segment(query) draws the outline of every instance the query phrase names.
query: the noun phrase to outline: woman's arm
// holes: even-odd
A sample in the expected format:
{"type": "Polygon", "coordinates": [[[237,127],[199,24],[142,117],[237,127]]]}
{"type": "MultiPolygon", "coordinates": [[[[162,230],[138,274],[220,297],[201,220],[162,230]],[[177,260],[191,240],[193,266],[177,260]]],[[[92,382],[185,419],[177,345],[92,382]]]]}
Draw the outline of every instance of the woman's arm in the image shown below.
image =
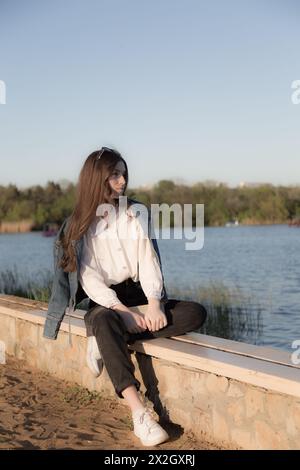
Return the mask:
{"type": "Polygon", "coordinates": [[[115,291],[107,286],[104,280],[101,267],[97,262],[96,253],[95,253],[91,237],[88,234],[84,236],[84,243],[81,261],[79,279],[84,290],[90,299],[100,305],[102,305],[107,308],[111,308],[120,303],[120,302],[115,291]]]}
{"type": "Polygon", "coordinates": [[[164,286],[163,283],[163,278],[158,257],[149,236],[151,236],[151,230],[147,235],[137,218],[138,228],[138,257],[139,277],[144,293],[148,300],[148,307],[145,316],[145,321],[147,326],[150,331],[156,331],[168,325],[161,301],[164,286]]]}
{"type": "Polygon", "coordinates": [[[54,270],[54,276],[50,299],[49,300],[46,321],[44,327],[43,336],[50,339],[56,339],[64,314],[69,302],[70,294],[70,289],[68,275],[59,265],[63,255],[63,251],[60,239],[68,221],[68,217],[62,224],[54,241],[53,248],[54,270]]]}
{"type": "Polygon", "coordinates": [[[97,263],[97,259],[92,240],[90,236],[86,234],[84,241],[83,254],[82,258],[79,278],[82,286],[88,297],[95,301],[97,303],[118,312],[122,317],[127,329],[131,333],[138,333],[144,331],[147,327],[143,315],[133,312],[127,307],[120,302],[115,291],[106,285],[103,276],[101,266],[97,263]]]}

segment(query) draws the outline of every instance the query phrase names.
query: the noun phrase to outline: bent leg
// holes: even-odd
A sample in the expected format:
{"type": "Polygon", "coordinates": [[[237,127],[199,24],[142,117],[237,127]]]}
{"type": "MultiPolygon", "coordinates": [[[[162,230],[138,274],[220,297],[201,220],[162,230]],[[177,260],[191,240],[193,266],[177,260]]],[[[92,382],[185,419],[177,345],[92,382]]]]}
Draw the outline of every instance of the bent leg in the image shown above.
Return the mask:
{"type": "Polygon", "coordinates": [[[140,382],[134,377],[134,367],[127,344],[129,334],[126,330],[125,325],[118,313],[111,309],[98,305],[89,310],[84,319],[88,333],[96,337],[97,344],[107,371],[117,394],[120,398],[124,398],[120,392],[131,385],[135,385],[138,391],[140,387],[140,382]]]}
{"type": "Polygon", "coordinates": [[[128,349],[128,345],[140,339],[152,339],[160,337],[168,337],[182,335],[189,331],[193,331],[199,329],[205,321],[207,314],[206,309],[200,304],[196,302],[171,299],[165,304],[165,312],[168,322],[166,327],[155,332],[146,331],[141,333],[134,334],[128,333],[120,314],[113,310],[98,305],[89,310],[84,319],[86,326],[88,336],[95,336],[102,357],[109,376],[119,397],[123,399],[122,391],[131,385],[135,385],[138,391],[140,387],[140,382],[134,377],[134,366],[128,349]]]}
{"type": "Polygon", "coordinates": [[[199,303],[191,301],[183,301],[174,299],[170,299],[165,305],[165,312],[168,322],[167,326],[155,332],[151,332],[148,330],[144,332],[135,334],[129,334],[129,344],[139,339],[151,339],[161,337],[168,337],[181,335],[191,331],[197,330],[202,326],[205,321],[207,316],[207,312],[204,306],[199,303]]]}

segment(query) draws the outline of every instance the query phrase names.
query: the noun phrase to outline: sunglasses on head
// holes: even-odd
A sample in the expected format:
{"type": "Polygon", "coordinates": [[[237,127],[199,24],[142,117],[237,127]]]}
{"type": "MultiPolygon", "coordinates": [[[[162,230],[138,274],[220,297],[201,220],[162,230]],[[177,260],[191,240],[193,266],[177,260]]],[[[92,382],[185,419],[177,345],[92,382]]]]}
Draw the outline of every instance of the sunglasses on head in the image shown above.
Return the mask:
{"type": "Polygon", "coordinates": [[[97,156],[96,160],[99,160],[105,151],[106,152],[116,153],[116,151],[110,148],[106,147],[102,147],[100,151],[99,152],[98,156],[97,156]]]}

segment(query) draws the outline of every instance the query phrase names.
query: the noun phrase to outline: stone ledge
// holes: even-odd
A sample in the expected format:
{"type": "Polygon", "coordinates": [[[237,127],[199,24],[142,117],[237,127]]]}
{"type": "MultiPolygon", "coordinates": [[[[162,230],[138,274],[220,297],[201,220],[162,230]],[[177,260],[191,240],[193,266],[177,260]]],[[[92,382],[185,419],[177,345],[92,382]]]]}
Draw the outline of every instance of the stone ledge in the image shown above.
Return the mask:
{"type": "MultiPolygon", "coordinates": [[[[152,340],[138,341],[128,347],[132,350],[141,352],[153,357],[196,369],[233,379],[269,390],[290,395],[300,399],[300,367],[292,365],[289,353],[270,348],[266,348],[204,335],[195,332],[191,332],[181,336],[169,338],[159,338],[152,340]]],[[[0,313],[8,315],[37,324],[43,325],[46,317],[46,308],[40,309],[32,309],[32,302],[25,299],[13,299],[0,295],[0,313]]],[[[67,308],[65,317],[61,324],[60,330],[75,335],[86,337],[86,331],[83,319],[86,311],[77,309],[69,316],[67,308]]],[[[143,312],[147,306],[133,307],[133,310],[143,312]]]]}

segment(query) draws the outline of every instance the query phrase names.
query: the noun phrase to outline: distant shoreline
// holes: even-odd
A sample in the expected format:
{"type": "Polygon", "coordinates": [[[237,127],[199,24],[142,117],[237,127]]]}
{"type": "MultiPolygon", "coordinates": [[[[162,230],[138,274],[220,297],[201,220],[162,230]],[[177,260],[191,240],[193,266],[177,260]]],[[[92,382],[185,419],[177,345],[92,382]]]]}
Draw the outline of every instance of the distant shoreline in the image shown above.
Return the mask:
{"type": "MultiPolygon", "coordinates": [[[[241,223],[238,225],[230,227],[226,227],[226,225],[205,225],[205,228],[233,228],[251,226],[255,227],[256,226],[261,226],[282,225],[287,225],[293,228],[293,227],[297,227],[297,225],[292,225],[290,220],[286,222],[269,222],[245,223],[241,223]]],[[[30,233],[35,233],[39,232],[41,233],[44,231],[41,229],[37,230],[33,229],[29,229],[23,225],[22,227],[19,227],[14,230],[7,230],[6,226],[4,229],[0,226],[0,235],[3,234],[30,233]]],[[[164,229],[169,227],[163,227],[164,229]]],[[[173,228],[177,228],[175,227],[170,227],[173,228]]],[[[193,228],[195,228],[194,225],[193,228]]]]}

